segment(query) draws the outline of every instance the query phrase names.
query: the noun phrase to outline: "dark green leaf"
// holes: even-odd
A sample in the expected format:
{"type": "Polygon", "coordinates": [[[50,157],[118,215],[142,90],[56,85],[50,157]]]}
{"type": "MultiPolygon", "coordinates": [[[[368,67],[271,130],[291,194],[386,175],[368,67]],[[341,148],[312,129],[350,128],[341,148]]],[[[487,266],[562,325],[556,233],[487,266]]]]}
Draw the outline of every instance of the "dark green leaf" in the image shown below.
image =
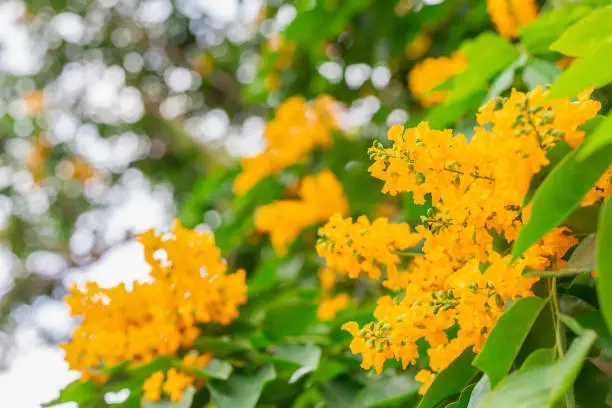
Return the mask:
{"type": "Polygon", "coordinates": [[[612,82],[612,42],[605,42],[592,54],[576,61],[560,74],[552,86],[547,98],[552,99],[570,97],[574,97],[583,91],[592,88],[600,88],[612,82]]]}
{"type": "Polygon", "coordinates": [[[421,400],[417,408],[435,408],[439,402],[446,398],[461,392],[474,377],[479,372],[471,363],[474,357],[474,353],[470,350],[466,350],[444,370],[438,374],[433,382],[421,400]]]}
{"type": "Polygon", "coordinates": [[[403,374],[401,375],[390,374],[386,375],[381,378],[374,378],[368,381],[366,388],[358,393],[352,403],[352,408],[369,408],[380,407],[399,404],[416,398],[419,389],[421,384],[415,381],[412,375],[403,374]]]}
{"type": "Polygon", "coordinates": [[[206,385],[210,392],[212,401],[217,408],[251,408],[255,407],[266,384],[276,378],[276,373],[272,365],[266,365],[253,376],[232,375],[227,381],[212,380],[206,385]]]}
{"type": "Polygon", "coordinates": [[[351,408],[353,400],[363,387],[351,377],[347,376],[341,376],[331,381],[321,384],[320,389],[321,394],[328,408],[351,408]]]}
{"type": "Polygon", "coordinates": [[[609,166],[612,158],[612,144],[593,153],[586,159],[580,159],[580,150],[588,145],[588,141],[584,146],[575,149],[562,160],[550,173],[539,187],[533,197],[531,217],[527,223],[520,229],[518,237],[513,246],[513,255],[516,259],[526,250],[542,238],[551,230],[560,224],[578,207],[583,198],[609,166]]]}
{"type": "Polygon", "coordinates": [[[494,388],[508,372],[532,326],[547,301],[534,296],[520,299],[509,308],[499,319],[488,336],[482,349],[475,358],[473,364],[488,374],[490,385],[494,388]]]}
{"type": "Polygon", "coordinates": [[[612,378],[605,374],[590,361],[586,361],[584,366],[579,376],[576,381],[574,389],[575,393],[576,401],[579,407],[584,408],[608,408],[611,406],[606,403],[606,398],[608,394],[612,389],[612,378]]]}
{"type": "Polygon", "coordinates": [[[596,259],[596,269],[598,273],[597,284],[597,290],[599,303],[601,312],[610,332],[612,332],[612,201],[609,197],[602,209],[600,218],[597,238],[596,259]]]}
{"type": "Polygon", "coordinates": [[[277,341],[289,336],[296,336],[304,333],[306,328],[316,317],[316,306],[313,302],[296,300],[293,300],[288,302],[284,302],[274,306],[268,311],[263,324],[264,331],[268,338],[273,341],[277,341]]]}
{"type": "Polygon", "coordinates": [[[192,387],[188,387],[183,391],[183,395],[179,401],[173,402],[168,400],[164,400],[157,402],[152,402],[145,399],[143,401],[143,408],[189,408],[191,405],[196,390],[192,387]]]}
{"type": "Polygon", "coordinates": [[[605,7],[593,11],[567,29],[550,47],[551,49],[570,56],[579,57],[583,57],[591,55],[597,51],[604,42],[608,41],[612,34],[612,26],[609,21],[612,21],[612,7],[605,7]]]}
{"type": "Polygon", "coordinates": [[[465,388],[461,393],[457,401],[454,402],[448,405],[447,408],[468,408],[468,406],[471,396],[472,392],[475,387],[475,383],[465,388]]]}

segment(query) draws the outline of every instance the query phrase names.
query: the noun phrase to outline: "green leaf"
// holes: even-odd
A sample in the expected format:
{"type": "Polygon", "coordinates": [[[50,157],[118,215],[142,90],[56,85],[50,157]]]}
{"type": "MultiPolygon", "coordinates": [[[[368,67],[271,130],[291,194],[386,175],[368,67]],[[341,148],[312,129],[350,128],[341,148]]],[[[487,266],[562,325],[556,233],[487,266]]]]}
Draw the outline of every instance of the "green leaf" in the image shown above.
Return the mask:
{"type": "Polygon", "coordinates": [[[145,399],[142,402],[143,408],[190,408],[195,392],[194,387],[188,387],[183,391],[183,395],[179,401],[173,402],[168,400],[164,400],[156,402],[152,402],[145,399]]]}
{"type": "Polygon", "coordinates": [[[608,198],[601,212],[598,231],[596,249],[596,269],[598,273],[597,284],[597,293],[601,312],[610,332],[612,332],[612,237],[612,200],[608,198]]]}
{"type": "Polygon", "coordinates": [[[604,373],[590,361],[586,361],[575,384],[574,389],[577,403],[580,407],[589,408],[608,408],[611,406],[606,403],[606,398],[612,387],[612,378],[604,373]]]}
{"type": "Polygon", "coordinates": [[[576,270],[593,271],[595,267],[595,234],[590,234],[581,241],[574,251],[563,269],[566,270],[576,270]]]}
{"type": "Polygon", "coordinates": [[[417,408],[435,408],[439,402],[448,397],[456,394],[462,391],[478,372],[478,371],[471,363],[474,357],[474,353],[470,350],[465,350],[462,354],[449,365],[446,369],[439,373],[421,400],[417,408]]]}
{"type": "Polygon", "coordinates": [[[584,160],[594,154],[598,151],[612,145],[612,115],[609,115],[599,120],[599,124],[596,128],[587,138],[578,155],[579,160],[584,160]]]}
{"type": "Polygon", "coordinates": [[[68,402],[73,402],[85,406],[94,400],[103,398],[103,394],[92,380],[82,382],[79,378],[62,389],[58,398],[42,405],[46,407],[57,405],[68,402]]]}
{"type": "MultiPolygon", "coordinates": [[[[612,144],[596,151],[585,159],[580,158],[581,150],[589,145],[588,138],[586,144],[573,150],[554,168],[538,188],[532,199],[532,210],[530,220],[520,228],[518,237],[514,244],[512,253],[514,258],[518,257],[526,250],[542,238],[551,230],[563,222],[574,210],[578,208],[583,198],[609,166],[612,158],[612,144]]],[[[596,132],[609,122],[605,121],[596,132]]],[[[612,118],[609,123],[612,125],[612,118]]]]}
{"type": "Polygon", "coordinates": [[[575,22],[589,13],[592,8],[582,5],[568,4],[563,7],[558,9],[554,9],[546,13],[540,14],[536,20],[531,23],[520,28],[520,36],[521,42],[530,53],[538,55],[549,53],[549,48],[552,43],[560,37],[563,32],[575,22]]]}
{"type": "Polygon", "coordinates": [[[468,408],[468,406],[471,396],[472,392],[475,387],[475,383],[465,388],[461,393],[457,401],[454,402],[448,405],[447,408],[468,408]]]}
{"type": "Polygon", "coordinates": [[[330,381],[329,381],[320,385],[320,392],[328,408],[351,408],[353,400],[363,387],[351,377],[347,376],[342,376],[330,381]]]}
{"type": "Polygon", "coordinates": [[[550,365],[554,360],[556,352],[554,348],[542,348],[544,349],[539,349],[532,352],[523,363],[521,367],[521,370],[531,369],[532,368],[550,365]]]}
{"type": "Polygon", "coordinates": [[[225,381],[213,380],[209,381],[207,387],[211,394],[211,398],[216,408],[251,408],[255,407],[266,384],[276,378],[276,373],[272,365],[267,365],[262,368],[254,375],[249,377],[235,374],[225,381]]]}
{"type": "Polygon", "coordinates": [[[466,70],[454,77],[452,90],[450,92],[449,101],[460,101],[480,90],[486,89],[489,81],[497,74],[505,69],[519,57],[519,51],[509,41],[494,33],[486,32],[475,39],[465,42],[462,46],[460,50],[466,57],[468,62],[466,70]]]}
{"type": "Polygon", "coordinates": [[[252,347],[248,344],[244,342],[237,342],[225,337],[211,337],[201,336],[196,339],[193,344],[193,347],[199,350],[207,352],[212,352],[214,355],[219,356],[230,354],[234,352],[250,350],[252,347]]]}
{"type": "Polygon", "coordinates": [[[518,299],[499,319],[488,336],[483,347],[474,360],[473,364],[488,374],[490,385],[494,388],[508,372],[539,313],[547,301],[535,296],[518,299]]]}
{"type": "Polygon", "coordinates": [[[278,341],[286,337],[304,334],[306,328],[310,323],[316,319],[316,306],[313,302],[297,300],[293,300],[277,304],[268,311],[263,324],[264,331],[267,337],[273,341],[278,341]]]}
{"type": "Polygon", "coordinates": [[[410,400],[416,399],[421,384],[414,380],[413,376],[405,374],[401,375],[390,374],[379,378],[373,378],[369,380],[366,387],[358,393],[352,403],[352,408],[369,408],[380,407],[405,403],[410,400]]]}
{"type": "Polygon", "coordinates": [[[228,379],[231,374],[233,369],[230,363],[219,359],[213,358],[207,366],[203,369],[201,371],[203,375],[209,378],[215,378],[224,380],[228,379]]]}
{"type": "Polygon", "coordinates": [[[527,86],[531,89],[541,86],[544,87],[554,82],[554,81],[561,72],[559,68],[554,63],[540,59],[534,59],[523,69],[523,80],[527,86]]]}
{"type": "Polygon", "coordinates": [[[517,371],[502,380],[498,385],[485,399],[479,408],[552,408],[557,401],[559,401],[576,379],[592,345],[596,338],[596,334],[591,330],[586,330],[581,336],[575,339],[564,358],[554,364],[517,371]]]}
{"type": "Polygon", "coordinates": [[[553,84],[546,99],[552,99],[577,96],[582,91],[592,88],[600,88],[612,82],[612,42],[605,42],[592,54],[576,61],[560,74],[553,84]]]}
{"type": "Polygon", "coordinates": [[[289,380],[289,384],[296,382],[303,376],[316,370],[319,364],[322,353],[320,348],[311,344],[284,344],[277,347],[274,353],[276,358],[294,363],[300,367],[292,375],[289,380]]]}
{"type": "Polygon", "coordinates": [[[481,378],[476,385],[473,390],[467,406],[467,408],[478,408],[481,404],[485,397],[490,393],[491,389],[491,385],[488,377],[485,373],[481,378]]]}
{"type": "Polygon", "coordinates": [[[604,42],[608,41],[612,34],[612,26],[609,21],[612,21],[612,6],[595,10],[568,28],[550,47],[551,49],[570,56],[577,57],[583,57],[591,55],[597,51],[604,42]]]}

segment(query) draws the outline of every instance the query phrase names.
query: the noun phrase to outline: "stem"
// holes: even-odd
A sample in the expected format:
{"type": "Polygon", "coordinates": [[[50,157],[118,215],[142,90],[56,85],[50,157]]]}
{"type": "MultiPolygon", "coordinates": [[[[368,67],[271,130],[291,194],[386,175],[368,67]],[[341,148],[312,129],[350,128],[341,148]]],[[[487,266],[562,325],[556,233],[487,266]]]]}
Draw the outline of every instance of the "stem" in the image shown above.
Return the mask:
{"type": "MultiPolygon", "coordinates": [[[[551,306],[553,310],[553,319],[555,331],[555,337],[556,347],[559,358],[563,358],[564,354],[564,343],[562,333],[561,323],[558,317],[560,313],[560,307],[559,307],[557,291],[556,287],[556,283],[557,278],[553,277],[550,281],[551,286],[550,290],[551,294],[551,306]]],[[[565,405],[567,408],[571,407],[575,407],[573,392],[571,386],[565,394],[564,393],[565,405]]]]}
{"type": "Polygon", "coordinates": [[[560,312],[556,287],[556,277],[554,277],[550,280],[551,286],[550,290],[551,292],[551,305],[553,312],[553,319],[555,332],[556,348],[559,356],[561,359],[564,355],[563,344],[561,332],[561,325],[558,316],[560,312]]]}

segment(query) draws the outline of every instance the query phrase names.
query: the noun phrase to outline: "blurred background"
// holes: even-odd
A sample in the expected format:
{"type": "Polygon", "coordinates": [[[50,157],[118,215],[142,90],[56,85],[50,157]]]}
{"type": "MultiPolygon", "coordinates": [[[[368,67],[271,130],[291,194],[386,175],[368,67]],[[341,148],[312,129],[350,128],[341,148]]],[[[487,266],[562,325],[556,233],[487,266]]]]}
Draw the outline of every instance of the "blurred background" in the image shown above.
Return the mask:
{"type": "MultiPolygon", "coordinates": [[[[61,298],[74,281],[94,280],[104,287],[146,278],[148,269],[133,235],[152,227],[165,229],[176,215],[188,226],[218,230],[235,219],[231,207],[231,178],[239,170],[238,158],[256,154],[263,148],[263,127],[277,105],[291,95],[311,97],[331,92],[345,107],[340,118],[341,131],[358,140],[380,137],[389,125],[407,122],[418,116],[421,109],[408,93],[406,76],[415,61],[426,55],[449,55],[462,40],[491,26],[484,1],[462,0],[296,0],[0,0],[0,407],[33,408],[56,397],[60,388],[78,376],[68,371],[57,343],[68,340],[73,322],[61,298]],[[212,201],[208,193],[211,178],[221,188],[212,201]]],[[[460,111],[457,127],[469,130],[474,124],[472,119],[462,121],[460,111]]],[[[241,243],[226,241],[221,247],[236,249],[241,243]]]]}

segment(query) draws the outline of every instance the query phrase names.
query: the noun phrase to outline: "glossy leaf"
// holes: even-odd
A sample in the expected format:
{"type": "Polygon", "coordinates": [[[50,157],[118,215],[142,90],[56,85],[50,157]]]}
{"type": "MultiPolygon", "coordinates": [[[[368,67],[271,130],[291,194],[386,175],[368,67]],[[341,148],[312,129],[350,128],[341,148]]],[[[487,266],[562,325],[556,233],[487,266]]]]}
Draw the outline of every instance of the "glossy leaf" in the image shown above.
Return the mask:
{"type": "Polygon", "coordinates": [[[489,334],[482,349],[475,358],[473,364],[488,374],[490,385],[494,388],[508,372],[539,313],[547,302],[539,297],[527,297],[519,300],[510,307],[499,319],[489,334]]]}
{"type": "Polygon", "coordinates": [[[435,408],[439,402],[446,398],[461,392],[479,371],[471,363],[474,357],[474,353],[467,349],[444,370],[438,374],[416,408],[435,408]]]}
{"type": "Polygon", "coordinates": [[[569,56],[578,57],[583,57],[591,55],[597,51],[604,42],[608,41],[612,34],[612,26],[609,21],[612,21],[612,6],[595,10],[568,28],[550,47],[553,50],[569,56]]]}
{"type": "Polygon", "coordinates": [[[559,75],[551,88],[547,98],[552,99],[570,97],[575,97],[581,92],[593,88],[600,88],[612,82],[612,69],[612,42],[605,42],[592,54],[575,61],[565,70],[559,75]]]}
{"type": "Polygon", "coordinates": [[[501,381],[498,385],[485,399],[479,408],[513,408],[517,407],[528,408],[551,408],[560,400],[575,380],[596,337],[595,331],[587,330],[579,337],[575,339],[564,358],[553,364],[539,367],[516,371],[501,381]]]}
{"type": "Polygon", "coordinates": [[[596,269],[598,274],[597,283],[597,291],[600,309],[608,328],[612,333],[612,201],[609,197],[602,209],[600,217],[597,240],[596,255],[596,269]]]}
{"type": "Polygon", "coordinates": [[[233,374],[227,381],[212,380],[206,385],[211,394],[212,401],[217,408],[251,408],[255,407],[266,384],[276,378],[276,373],[272,365],[266,365],[255,374],[250,376],[233,374]]]}
{"type": "MultiPolygon", "coordinates": [[[[578,208],[583,198],[609,166],[612,158],[612,144],[593,153],[586,159],[580,159],[581,148],[575,149],[562,160],[550,173],[536,191],[531,202],[532,206],[531,215],[528,222],[522,226],[517,239],[514,244],[512,253],[514,258],[518,257],[526,250],[542,238],[551,230],[562,223],[574,210],[578,208]]],[[[583,148],[589,144],[587,142],[583,148]]]]}

